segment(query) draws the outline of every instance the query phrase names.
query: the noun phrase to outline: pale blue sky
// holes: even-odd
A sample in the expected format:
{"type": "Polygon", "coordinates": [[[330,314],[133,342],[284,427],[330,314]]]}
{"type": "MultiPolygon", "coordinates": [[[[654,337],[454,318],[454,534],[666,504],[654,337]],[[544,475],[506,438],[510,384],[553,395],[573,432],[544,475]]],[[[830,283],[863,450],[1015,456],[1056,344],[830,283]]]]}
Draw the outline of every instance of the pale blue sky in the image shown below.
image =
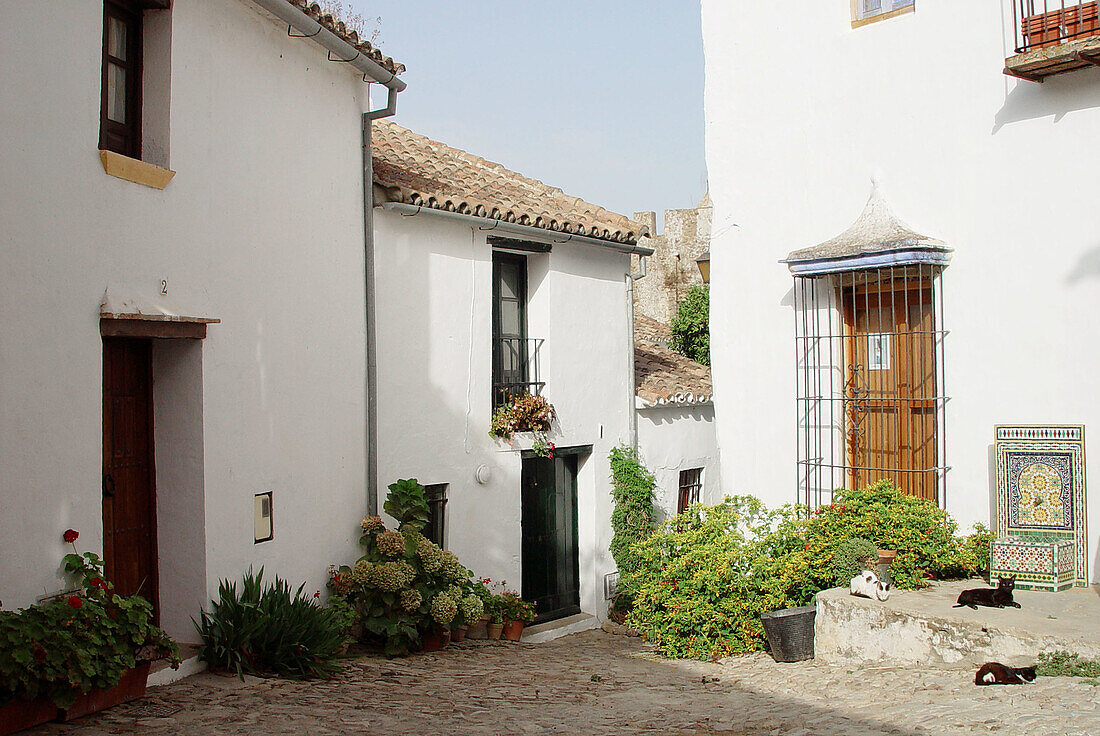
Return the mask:
{"type": "Polygon", "coordinates": [[[484,157],[620,213],[694,206],[706,191],[706,177],[703,148],[703,65],[698,0],[480,0],[476,2],[437,0],[345,0],[374,27],[381,16],[379,41],[384,52],[407,66],[407,90],[400,95],[395,121],[420,133],[484,157]]]}

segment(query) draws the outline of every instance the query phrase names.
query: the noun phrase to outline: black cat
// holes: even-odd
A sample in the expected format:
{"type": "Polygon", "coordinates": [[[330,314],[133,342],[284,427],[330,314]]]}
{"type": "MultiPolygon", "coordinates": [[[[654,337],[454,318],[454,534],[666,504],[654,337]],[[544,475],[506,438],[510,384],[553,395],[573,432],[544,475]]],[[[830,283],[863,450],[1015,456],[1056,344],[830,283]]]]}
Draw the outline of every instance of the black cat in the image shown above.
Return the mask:
{"type": "Polygon", "coordinates": [[[988,662],[980,667],[975,676],[975,685],[1007,684],[1022,684],[1034,682],[1037,676],[1034,666],[1018,668],[1010,667],[997,662],[988,662]]]}
{"type": "Polygon", "coordinates": [[[976,611],[979,606],[1002,608],[1008,606],[1021,609],[1021,605],[1013,600],[1013,592],[1015,584],[1015,578],[1003,578],[998,578],[998,584],[997,588],[969,589],[961,592],[954,607],[968,606],[976,611]]]}

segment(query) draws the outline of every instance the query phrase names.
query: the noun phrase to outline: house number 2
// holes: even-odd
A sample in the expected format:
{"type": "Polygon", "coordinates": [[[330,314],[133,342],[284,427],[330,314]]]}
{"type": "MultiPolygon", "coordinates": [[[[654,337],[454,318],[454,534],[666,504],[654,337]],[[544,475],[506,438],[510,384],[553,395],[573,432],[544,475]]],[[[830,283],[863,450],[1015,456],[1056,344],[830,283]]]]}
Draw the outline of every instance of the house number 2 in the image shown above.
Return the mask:
{"type": "Polygon", "coordinates": [[[160,283],[161,287],[160,292],[162,294],[168,294],[168,283],[166,279],[162,279],[160,283]]]}

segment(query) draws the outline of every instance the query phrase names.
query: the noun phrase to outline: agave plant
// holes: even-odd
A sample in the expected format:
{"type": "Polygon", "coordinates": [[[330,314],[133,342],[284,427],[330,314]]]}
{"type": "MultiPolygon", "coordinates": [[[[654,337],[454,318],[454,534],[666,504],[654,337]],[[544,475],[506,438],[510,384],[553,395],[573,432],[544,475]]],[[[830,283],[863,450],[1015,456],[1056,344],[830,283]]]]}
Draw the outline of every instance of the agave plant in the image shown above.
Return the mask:
{"type": "Polygon", "coordinates": [[[210,612],[203,611],[195,624],[202,639],[200,655],[212,668],[235,672],[243,678],[244,674],[271,674],[298,679],[325,677],[337,670],[336,659],[341,652],[346,639],[344,622],[335,610],[318,605],[317,597],[304,594],[304,583],[294,593],[286,581],[276,576],[274,584],[263,585],[263,567],[257,572],[247,571],[239,593],[235,583],[225,580],[220,583],[218,601],[212,601],[210,612]]]}

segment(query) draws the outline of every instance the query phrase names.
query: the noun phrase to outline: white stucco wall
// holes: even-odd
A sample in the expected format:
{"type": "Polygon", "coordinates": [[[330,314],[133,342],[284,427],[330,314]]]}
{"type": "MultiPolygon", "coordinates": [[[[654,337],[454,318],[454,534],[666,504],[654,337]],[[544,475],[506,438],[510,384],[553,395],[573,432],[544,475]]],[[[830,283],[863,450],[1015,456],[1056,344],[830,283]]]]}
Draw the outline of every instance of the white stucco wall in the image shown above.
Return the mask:
{"type": "MultiPolygon", "coordinates": [[[[531,445],[518,440],[515,447],[490,439],[492,250],[482,230],[427,214],[408,218],[376,208],[376,232],[379,486],[383,502],[387,485],[399,478],[415,477],[422,483],[449,483],[444,544],[478,575],[503,580],[518,590],[521,580],[520,448],[531,445]],[[482,463],[491,469],[491,481],[479,486],[474,473],[482,463]]],[[[551,254],[529,254],[528,333],[545,340],[541,353],[541,375],[546,384],[544,394],[556,408],[560,424],[549,438],[559,446],[593,445],[592,454],[580,465],[578,481],[578,525],[582,610],[604,617],[603,575],[615,568],[609,553],[611,504],[608,455],[613,446],[629,441],[630,354],[625,277],[630,262],[627,255],[592,246],[554,245],[551,254]]]]}
{"type": "Polygon", "coordinates": [[[709,404],[697,406],[659,406],[637,410],[638,420],[638,447],[643,464],[653,473],[657,481],[656,502],[659,520],[663,521],[677,514],[680,470],[703,468],[700,501],[706,504],[718,503],[723,497],[716,439],[714,406],[709,404]]]}
{"type": "MultiPolygon", "coordinates": [[[[790,274],[778,260],[792,250],[818,243],[840,233],[858,216],[876,174],[898,214],[918,230],[941,238],[957,250],[945,274],[947,394],[948,510],[962,522],[990,521],[990,454],[995,423],[1082,423],[1091,447],[1100,431],[1100,397],[1092,379],[1100,348],[1096,339],[1095,306],[1100,296],[1100,211],[1094,177],[1100,158],[1100,69],[1086,69],[1035,84],[1007,78],[1000,72],[1011,47],[1011,3],[918,0],[915,13],[852,30],[848,0],[805,3],[703,1],[707,154],[716,235],[712,251],[712,346],[724,486],[755,492],[774,504],[795,500],[794,357],[790,274]]],[[[1100,469],[1094,457],[1088,468],[1091,578],[1100,581],[1096,539],[1100,531],[1100,469]]]]}
{"type": "MultiPolygon", "coordinates": [[[[98,158],[102,2],[44,1],[7,7],[0,31],[0,73],[6,85],[0,100],[0,252],[3,287],[0,291],[0,417],[0,599],[8,609],[58,589],[63,529],[79,529],[81,550],[101,549],[102,379],[98,308],[103,294],[168,306],[184,314],[220,318],[201,346],[201,356],[161,354],[158,365],[177,357],[196,373],[173,379],[183,396],[202,388],[201,428],[182,420],[163,424],[201,444],[203,520],[160,518],[161,552],[174,540],[178,554],[187,554],[179,536],[205,527],[191,560],[161,560],[176,569],[205,560],[205,586],[213,594],[219,577],[239,577],[250,563],[322,590],[327,561],[340,561],[354,548],[355,523],[366,509],[363,278],[360,128],[366,85],[343,65],[328,63],[323,50],[308,40],[287,38],[286,30],[243,0],[190,0],[172,11],[170,167],[178,173],[164,192],[106,176],[98,158]],[[253,493],[274,491],[275,540],[253,544],[253,493]],[[168,282],[168,295],[159,295],[162,278],[168,282]]],[[[172,447],[158,431],[157,460],[169,468],[172,447]]],[[[165,472],[165,493],[180,475],[165,472]]]]}

